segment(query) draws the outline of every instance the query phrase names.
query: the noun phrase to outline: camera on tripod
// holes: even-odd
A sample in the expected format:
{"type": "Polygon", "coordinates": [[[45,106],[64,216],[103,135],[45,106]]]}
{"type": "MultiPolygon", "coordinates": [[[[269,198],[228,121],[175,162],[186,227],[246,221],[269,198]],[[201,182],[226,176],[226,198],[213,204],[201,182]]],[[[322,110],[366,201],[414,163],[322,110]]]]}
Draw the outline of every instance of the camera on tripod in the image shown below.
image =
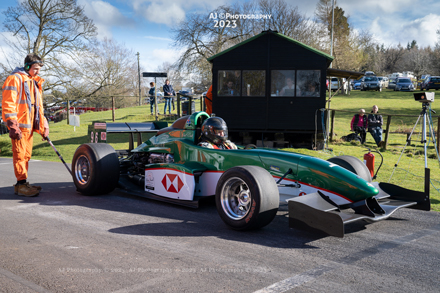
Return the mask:
{"type": "Polygon", "coordinates": [[[434,97],[435,93],[433,92],[424,92],[420,93],[413,93],[415,101],[418,101],[424,103],[429,103],[434,102],[434,97]]]}

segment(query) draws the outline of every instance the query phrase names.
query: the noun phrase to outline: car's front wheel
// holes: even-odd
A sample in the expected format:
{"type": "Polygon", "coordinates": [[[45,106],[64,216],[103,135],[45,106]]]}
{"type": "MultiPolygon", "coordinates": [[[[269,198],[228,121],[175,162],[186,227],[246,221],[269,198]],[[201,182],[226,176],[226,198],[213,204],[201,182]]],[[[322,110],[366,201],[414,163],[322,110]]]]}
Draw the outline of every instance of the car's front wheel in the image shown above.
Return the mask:
{"type": "Polygon", "coordinates": [[[279,207],[279,194],[277,186],[274,179],[269,172],[262,168],[257,166],[239,166],[230,169],[223,173],[217,184],[215,198],[217,210],[220,216],[225,223],[232,228],[238,230],[248,230],[262,228],[271,222],[275,217],[279,207]]]}
{"type": "Polygon", "coordinates": [[[357,158],[352,156],[344,155],[343,156],[339,156],[333,157],[327,160],[328,161],[335,164],[340,166],[356,174],[368,182],[372,182],[372,179],[371,174],[369,170],[364,163],[357,158]]]}
{"type": "Polygon", "coordinates": [[[115,189],[119,180],[119,161],[116,153],[112,146],[104,143],[88,143],[79,146],[75,152],[72,162],[72,175],[75,186],[80,193],[87,195],[92,195],[107,194],[115,189]]]}

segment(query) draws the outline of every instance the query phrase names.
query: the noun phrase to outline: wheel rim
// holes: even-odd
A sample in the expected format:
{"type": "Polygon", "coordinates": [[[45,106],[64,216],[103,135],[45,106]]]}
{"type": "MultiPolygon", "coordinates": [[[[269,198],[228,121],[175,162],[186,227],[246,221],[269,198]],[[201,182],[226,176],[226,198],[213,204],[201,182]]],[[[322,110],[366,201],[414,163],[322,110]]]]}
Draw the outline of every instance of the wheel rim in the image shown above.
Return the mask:
{"type": "Polygon", "coordinates": [[[240,220],[244,218],[249,212],[251,205],[252,200],[252,196],[248,185],[241,179],[237,177],[232,177],[226,181],[222,188],[221,193],[221,202],[222,208],[225,213],[230,219],[235,220],[240,220]]]}
{"type": "Polygon", "coordinates": [[[90,178],[90,165],[89,160],[85,155],[81,155],[77,160],[75,166],[75,175],[76,179],[79,184],[83,185],[87,184],[90,178]]]}

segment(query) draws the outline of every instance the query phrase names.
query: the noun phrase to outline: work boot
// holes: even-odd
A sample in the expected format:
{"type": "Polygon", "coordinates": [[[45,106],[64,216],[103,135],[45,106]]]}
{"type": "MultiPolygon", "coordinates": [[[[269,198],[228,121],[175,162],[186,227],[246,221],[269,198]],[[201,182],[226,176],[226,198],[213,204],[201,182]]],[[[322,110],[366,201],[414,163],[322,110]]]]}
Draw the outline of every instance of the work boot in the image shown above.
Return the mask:
{"type": "MultiPolygon", "coordinates": [[[[14,185],[14,193],[17,194],[18,194],[18,188],[19,184],[15,184],[17,185],[14,185]]],[[[31,185],[31,187],[38,190],[39,191],[43,190],[42,189],[42,187],[40,186],[35,186],[31,185]]],[[[28,182],[27,184],[29,184],[28,182]]]]}
{"type": "MultiPolygon", "coordinates": [[[[15,193],[21,196],[31,197],[36,196],[39,194],[39,190],[30,185],[27,181],[26,183],[17,185],[14,186],[14,189],[15,193]]],[[[41,191],[41,186],[40,189],[41,191]]]]}

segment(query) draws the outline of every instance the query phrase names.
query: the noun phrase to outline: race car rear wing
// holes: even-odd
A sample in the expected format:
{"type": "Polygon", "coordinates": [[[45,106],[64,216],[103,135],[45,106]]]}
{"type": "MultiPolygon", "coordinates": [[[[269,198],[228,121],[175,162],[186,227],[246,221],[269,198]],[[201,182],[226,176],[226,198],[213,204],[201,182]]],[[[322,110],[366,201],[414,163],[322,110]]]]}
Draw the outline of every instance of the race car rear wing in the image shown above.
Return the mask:
{"type": "Polygon", "coordinates": [[[168,126],[168,122],[158,122],[154,122],[136,123],[135,122],[117,123],[95,122],[91,125],[89,125],[89,133],[92,143],[107,142],[107,135],[113,133],[129,133],[129,147],[128,151],[134,150],[134,137],[136,134],[137,147],[141,144],[146,140],[157,133],[161,129],[168,126]]]}

